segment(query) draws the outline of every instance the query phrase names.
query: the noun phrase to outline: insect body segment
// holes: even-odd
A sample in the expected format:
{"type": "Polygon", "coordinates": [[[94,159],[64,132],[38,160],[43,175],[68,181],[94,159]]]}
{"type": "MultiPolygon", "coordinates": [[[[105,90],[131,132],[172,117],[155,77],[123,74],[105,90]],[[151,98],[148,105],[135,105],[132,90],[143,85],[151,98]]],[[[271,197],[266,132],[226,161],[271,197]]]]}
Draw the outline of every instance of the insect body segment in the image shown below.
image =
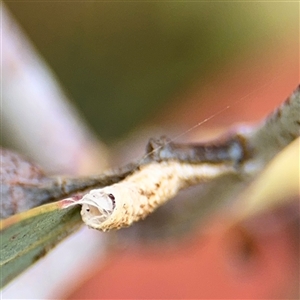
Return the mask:
{"type": "Polygon", "coordinates": [[[225,164],[221,165],[212,164],[192,165],[173,161],[159,163],[155,162],[141,167],[134,173],[121,182],[102,188],[92,190],[76,203],[82,205],[81,213],[83,221],[90,227],[96,229],[104,231],[126,227],[130,225],[134,222],[144,218],[158,207],[176,195],[179,190],[197,182],[202,182],[210,178],[214,178],[222,174],[236,171],[233,167],[225,164]]]}
{"type": "Polygon", "coordinates": [[[112,212],[115,206],[115,202],[113,194],[110,193],[108,194],[102,191],[102,189],[94,189],[85,195],[78,203],[82,204],[82,208],[81,213],[83,220],[91,220],[91,222],[98,225],[105,221],[109,216],[112,212]]]}
{"type": "Polygon", "coordinates": [[[133,222],[143,218],[150,212],[155,208],[150,209],[151,201],[149,202],[150,193],[144,193],[144,190],[140,188],[140,186],[132,182],[123,181],[104,188],[93,190],[87,194],[77,203],[82,205],[81,214],[83,220],[89,227],[104,231],[111,229],[115,229],[128,226],[133,222]]]}
{"type": "Polygon", "coordinates": [[[128,226],[144,218],[165,202],[174,197],[181,189],[225,175],[235,175],[238,181],[245,175],[252,175],[260,171],[273,157],[278,151],[279,147],[284,147],[299,136],[299,124],[300,86],[281,108],[256,129],[243,127],[231,132],[228,138],[207,144],[192,144],[186,145],[176,144],[166,138],[155,140],[151,139],[148,144],[146,155],[136,164],[122,175],[123,180],[110,186],[93,190],[83,196],[81,200],[73,199],[67,199],[71,205],[82,204],[81,216],[84,222],[90,227],[104,231],[128,226]]]}

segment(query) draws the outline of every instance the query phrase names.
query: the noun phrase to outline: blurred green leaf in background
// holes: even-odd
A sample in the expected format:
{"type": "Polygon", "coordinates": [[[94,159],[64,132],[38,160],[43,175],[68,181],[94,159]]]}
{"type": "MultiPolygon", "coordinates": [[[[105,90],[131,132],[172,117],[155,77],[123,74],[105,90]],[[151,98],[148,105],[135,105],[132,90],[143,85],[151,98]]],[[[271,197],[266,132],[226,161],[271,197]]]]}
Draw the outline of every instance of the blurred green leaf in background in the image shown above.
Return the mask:
{"type": "Polygon", "coordinates": [[[4,1],[15,16],[38,49],[54,71],[82,113],[101,138],[109,142],[122,136],[138,125],[149,120],[157,114],[157,110],[184,90],[191,81],[196,80],[205,82],[228,63],[241,57],[247,61],[257,58],[292,36],[297,40],[298,30],[295,26],[299,17],[297,3],[269,2],[252,3],[240,2],[130,2],[60,2],[42,1],[36,2],[20,1],[16,2],[4,1]]]}
{"type": "MultiPolygon", "coordinates": [[[[20,108],[21,114],[27,113],[32,118],[43,133],[43,142],[31,142],[38,153],[51,153],[47,157],[52,174],[69,174],[75,176],[100,172],[104,167],[122,165],[128,158],[128,153],[136,157],[136,141],[129,141],[121,150],[115,151],[117,139],[124,138],[134,129],[143,129],[142,125],[161,126],[161,134],[169,134],[166,124],[183,136],[188,132],[178,126],[184,124],[191,131],[208,118],[219,119],[225,115],[224,108],[228,109],[227,122],[222,123],[223,129],[237,121],[260,120],[277,105],[274,101],[281,103],[299,81],[299,2],[187,2],[161,2],[157,1],[141,2],[113,2],[39,1],[35,2],[6,0],[5,4],[55,74],[81,114],[92,127],[99,137],[112,147],[97,148],[91,134],[82,139],[76,135],[71,137],[72,142],[66,147],[61,146],[71,135],[68,125],[66,130],[53,126],[53,130],[46,130],[43,122],[48,121],[52,126],[59,118],[50,118],[48,109],[40,119],[33,118],[41,114],[39,93],[35,111],[21,107],[24,102],[24,87],[16,80],[21,97],[16,97],[13,108],[20,108]],[[62,161],[66,164],[61,169],[57,168],[62,161]],[[89,160],[82,159],[82,151],[89,160]],[[106,162],[100,165],[98,158],[106,162]],[[254,93],[260,89],[260,96],[254,93]]],[[[60,262],[58,271],[54,270],[51,282],[41,278],[49,278],[54,263],[44,261],[40,265],[44,275],[27,276],[35,280],[33,285],[20,277],[18,285],[15,280],[8,289],[8,294],[15,291],[16,298],[27,289],[31,295],[41,291],[43,295],[53,296],[60,292],[52,281],[56,278],[64,287],[82,277],[83,268],[80,263],[87,269],[96,263],[89,255],[77,253],[73,249],[85,248],[93,241],[97,247],[97,253],[106,248],[109,243],[104,242],[99,234],[91,239],[83,232],[88,242],[78,244],[54,260],[60,262]],[[65,260],[66,255],[72,264],[76,260],[76,266],[64,276],[62,270],[66,271],[65,260]]],[[[39,240],[45,230],[45,250],[38,241],[28,252],[18,249],[26,255],[26,267],[45,253],[57,242],[78,226],[79,214],[75,214],[76,208],[69,211],[58,211],[55,203],[47,206],[50,210],[40,217],[38,208],[33,210],[36,214],[30,215],[30,210],[20,214],[27,219],[6,229],[7,239],[15,238],[14,230],[20,227],[30,233],[36,224],[41,224],[28,242],[39,240]],[[63,221],[70,222],[70,226],[65,233],[63,221]],[[30,224],[27,217],[33,217],[35,224],[30,224]]],[[[9,132],[4,131],[2,145],[17,148],[20,153],[27,154],[26,144],[30,143],[28,137],[33,135],[25,121],[23,133],[25,141],[15,145],[12,137],[18,139],[13,127],[9,132]]],[[[205,273],[193,274],[190,268],[185,275],[181,269],[180,286],[184,280],[191,282],[192,277],[198,279],[195,287],[199,289],[199,278],[208,278],[207,268],[198,268],[205,273]]],[[[19,236],[7,247],[5,262],[19,258],[7,254],[14,251],[19,236]]],[[[224,256],[223,247],[218,247],[218,259],[214,259],[216,274],[220,274],[219,258],[224,256]]],[[[140,130],[137,139],[148,139],[151,135],[140,130]]],[[[10,279],[21,269],[8,267],[10,279]]],[[[276,250],[267,255],[277,266],[276,250]]],[[[203,141],[203,132],[195,132],[194,140],[203,141]]],[[[16,64],[10,64],[10,71],[21,74],[16,64]]],[[[247,280],[246,285],[259,291],[258,287],[247,280]]],[[[168,268],[167,280],[171,282],[170,277],[174,272],[168,268]]],[[[141,231],[144,237],[150,231],[149,227],[141,231]]],[[[74,121],[70,121],[84,128],[84,122],[74,121]]],[[[262,273],[275,277],[261,266],[262,273]]],[[[230,278],[226,266],[223,278],[230,278]]],[[[7,116],[13,124],[21,121],[7,116]]],[[[198,260],[208,261],[205,256],[199,255],[198,260]]],[[[123,283],[123,279],[117,282],[113,274],[114,284],[123,283]]],[[[38,154],[32,154],[31,158],[36,161],[38,154]]],[[[209,139],[215,128],[210,128],[209,139]]],[[[41,298],[41,296],[29,296],[27,298],[41,298]]],[[[133,270],[133,260],[128,270],[133,270]]],[[[152,282],[148,275],[145,282],[152,282]]],[[[41,86],[37,84],[35,88],[42,90],[41,86]]],[[[133,231],[138,241],[137,231],[133,231]]],[[[158,286],[163,286],[158,279],[158,286]]],[[[103,262],[101,257],[100,269],[103,262]]]]}

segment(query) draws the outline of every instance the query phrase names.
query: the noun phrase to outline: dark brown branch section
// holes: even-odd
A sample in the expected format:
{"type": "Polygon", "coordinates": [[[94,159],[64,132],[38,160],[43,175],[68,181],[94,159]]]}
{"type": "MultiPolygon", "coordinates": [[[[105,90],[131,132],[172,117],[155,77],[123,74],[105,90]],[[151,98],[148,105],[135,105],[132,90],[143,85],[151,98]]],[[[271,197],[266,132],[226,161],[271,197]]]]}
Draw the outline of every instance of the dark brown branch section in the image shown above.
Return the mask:
{"type": "Polygon", "coordinates": [[[237,174],[244,172],[251,176],[263,169],[266,164],[284,147],[299,136],[300,124],[300,87],[299,85],[292,95],[259,126],[245,130],[242,126],[227,136],[209,143],[195,144],[185,144],[173,143],[166,136],[156,140],[150,139],[146,148],[146,154],[140,161],[129,164],[121,168],[104,173],[100,175],[80,178],[56,177],[46,177],[41,170],[15,153],[4,149],[0,150],[1,168],[0,172],[1,196],[0,218],[4,218],[39,205],[65,198],[75,194],[95,188],[99,188],[119,182],[136,171],[141,164],[145,165],[154,161],[159,162],[171,160],[192,164],[199,164],[203,163],[216,164],[225,163],[237,167],[237,174]]]}
{"type": "Polygon", "coordinates": [[[118,182],[124,179],[138,169],[140,165],[145,165],[154,161],[158,162],[172,160],[193,164],[209,163],[213,164],[226,163],[237,166],[245,159],[245,148],[242,142],[242,137],[237,135],[231,135],[230,138],[219,140],[211,144],[176,144],[171,142],[168,138],[164,137],[155,140],[151,138],[146,148],[146,154],[144,159],[136,163],[131,163],[121,168],[107,172],[97,176],[72,178],[68,177],[47,177],[38,169],[39,175],[34,181],[28,181],[26,177],[33,177],[32,173],[25,174],[21,179],[16,172],[14,181],[6,181],[7,175],[12,173],[24,165],[32,167],[33,165],[14,153],[6,150],[1,150],[2,159],[6,161],[13,160],[9,168],[2,168],[1,181],[1,199],[3,199],[1,206],[1,218],[5,218],[9,216],[34,207],[64,198],[69,197],[77,193],[86,192],[91,189],[104,187],[118,182]],[[15,158],[18,157],[17,164],[15,158]]]}
{"type": "Polygon", "coordinates": [[[250,154],[244,138],[240,135],[236,134],[232,134],[225,139],[219,139],[211,143],[184,144],[174,143],[166,137],[163,137],[159,139],[150,139],[146,149],[147,153],[145,161],[147,160],[161,162],[159,161],[174,160],[191,164],[206,163],[217,164],[227,162],[231,164],[238,164],[249,158],[250,154]]]}

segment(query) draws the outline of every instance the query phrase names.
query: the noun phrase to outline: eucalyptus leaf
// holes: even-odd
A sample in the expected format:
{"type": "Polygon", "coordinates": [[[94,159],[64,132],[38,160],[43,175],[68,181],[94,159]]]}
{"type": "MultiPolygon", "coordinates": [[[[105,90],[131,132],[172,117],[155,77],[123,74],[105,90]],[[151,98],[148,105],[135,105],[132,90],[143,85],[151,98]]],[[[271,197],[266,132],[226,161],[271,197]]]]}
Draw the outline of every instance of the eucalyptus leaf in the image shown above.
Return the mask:
{"type": "Polygon", "coordinates": [[[43,256],[64,238],[79,228],[82,223],[78,206],[73,206],[68,208],[64,208],[65,200],[56,202],[37,207],[32,209],[15,215],[0,221],[0,247],[1,259],[0,264],[1,284],[1,288],[23,271],[43,256]]]}

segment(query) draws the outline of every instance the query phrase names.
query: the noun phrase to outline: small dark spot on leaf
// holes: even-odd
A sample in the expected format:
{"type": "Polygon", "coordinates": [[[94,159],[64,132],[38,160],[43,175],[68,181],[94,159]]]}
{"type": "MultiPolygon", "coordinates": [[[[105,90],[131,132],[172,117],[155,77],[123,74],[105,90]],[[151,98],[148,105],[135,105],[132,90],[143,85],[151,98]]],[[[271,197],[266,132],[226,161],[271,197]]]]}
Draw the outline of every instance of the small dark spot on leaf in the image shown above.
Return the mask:
{"type": "Polygon", "coordinates": [[[10,239],[10,240],[14,240],[17,236],[19,234],[17,234],[13,235],[10,239]]]}
{"type": "Polygon", "coordinates": [[[41,249],[41,250],[37,255],[33,257],[33,262],[38,261],[38,260],[46,255],[48,251],[45,247],[44,249],[41,249]]]}

